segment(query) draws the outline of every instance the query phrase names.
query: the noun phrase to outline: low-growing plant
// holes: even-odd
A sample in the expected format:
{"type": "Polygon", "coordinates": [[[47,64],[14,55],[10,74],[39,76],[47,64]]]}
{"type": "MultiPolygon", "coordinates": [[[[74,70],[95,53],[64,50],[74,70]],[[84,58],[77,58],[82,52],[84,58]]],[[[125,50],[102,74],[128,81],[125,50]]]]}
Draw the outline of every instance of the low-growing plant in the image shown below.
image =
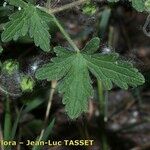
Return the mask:
{"type": "MultiPolygon", "coordinates": [[[[4,7],[8,2],[8,5],[13,6],[14,10],[13,14],[9,16],[9,21],[4,24],[3,31],[1,35],[1,39],[2,43],[7,43],[13,40],[16,41],[21,38],[26,36],[30,39],[32,39],[37,47],[46,53],[55,53],[57,57],[54,57],[47,63],[38,68],[35,73],[35,77],[37,81],[44,80],[51,81],[53,87],[52,89],[56,88],[63,98],[62,102],[65,106],[66,114],[72,119],[79,117],[83,113],[88,111],[88,103],[89,99],[93,97],[94,93],[92,83],[93,77],[97,79],[101,84],[104,90],[111,90],[115,84],[116,85],[121,88],[126,90],[130,87],[136,87],[142,85],[145,81],[143,75],[135,68],[131,62],[122,60],[118,53],[114,52],[108,53],[99,53],[99,48],[102,40],[98,37],[93,36],[93,38],[85,44],[84,48],[79,49],[58,19],[55,14],[59,12],[81,4],[83,5],[82,10],[87,15],[91,15],[95,14],[98,10],[97,6],[93,2],[89,0],[82,0],[74,1],[64,7],[56,8],[57,9],[48,8],[38,5],[33,4],[28,1],[20,0],[8,0],[4,3],[4,7]],[[52,37],[50,33],[52,24],[53,25],[55,24],[69,44],[68,48],[59,45],[54,47],[51,44],[52,37]]],[[[19,77],[19,87],[17,95],[21,92],[32,92],[36,81],[32,78],[26,74],[20,73],[19,77]]],[[[150,0],[129,0],[134,8],[138,11],[141,12],[145,11],[149,12],[150,4],[150,0]]],[[[2,63],[2,72],[7,72],[11,76],[18,71],[18,62],[10,60],[2,63]]],[[[50,110],[52,97],[55,90],[51,90],[50,97],[46,114],[46,123],[48,118],[50,110]]],[[[4,93],[9,96],[13,96],[12,91],[11,93],[6,85],[6,89],[2,88],[4,93]]],[[[44,135],[45,129],[41,134],[39,138],[46,140],[48,134],[44,135]]],[[[112,4],[114,2],[119,2],[119,0],[106,0],[112,4]]],[[[4,50],[1,45],[0,50],[2,54],[4,50]]],[[[16,130],[16,123],[13,132],[13,137],[16,130]]],[[[51,125],[50,123],[50,127],[47,128],[48,132],[49,132],[51,125]]],[[[9,123],[9,120],[6,120],[6,123],[9,123]]]]}

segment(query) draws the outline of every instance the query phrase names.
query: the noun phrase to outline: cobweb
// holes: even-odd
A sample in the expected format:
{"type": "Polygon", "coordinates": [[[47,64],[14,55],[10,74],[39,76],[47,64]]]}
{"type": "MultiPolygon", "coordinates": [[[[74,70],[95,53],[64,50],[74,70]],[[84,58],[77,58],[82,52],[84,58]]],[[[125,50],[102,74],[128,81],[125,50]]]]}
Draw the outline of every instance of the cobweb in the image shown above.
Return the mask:
{"type": "Polygon", "coordinates": [[[0,91],[2,95],[8,95],[14,97],[18,97],[22,95],[22,91],[20,87],[21,73],[20,75],[19,71],[16,71],[11,74],[11,75],[4,71],[4,72],[1,73],[0,78],[0,91]]]}
{"type": "Polygon", "coordinates": [[[45,63],[46,60],[50,60],[46,58],[41,55],[39,56],[35,56],[37,57],[31,58],[31,57],[27,59],[28,58],[23,59],[22,62],[19,62],[19,66],[16,70],[15,68],[11,74],[9,74],[5,69],[1,69],[0,76],[0,94],[3,95],[8,95],[15,98],[22,96],[23,92],[24,93],[21,88],[21,83],[23,76],[27,76],[29,78],[33,80],[35,80],[35,72],[41,65],[41,64],[45,63]]]}

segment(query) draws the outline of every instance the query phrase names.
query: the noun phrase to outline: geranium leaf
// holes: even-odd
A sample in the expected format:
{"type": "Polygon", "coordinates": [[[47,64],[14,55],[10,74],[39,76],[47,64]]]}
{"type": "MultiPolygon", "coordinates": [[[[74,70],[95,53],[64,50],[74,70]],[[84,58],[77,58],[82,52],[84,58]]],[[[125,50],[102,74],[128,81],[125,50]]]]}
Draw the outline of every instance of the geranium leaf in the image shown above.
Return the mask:
{"type": "MultiPolygon", "coordinates": [[[[93,90],[89,73],[90,71],[97,79],[101,80],[105,88],[109,90],[113,87],[113,83],[122,88],[126,89],[130,86],[135,87],[144,83],[145,81],[143,75],[139,73],[137,69],[133,67],[133,65],[128,62],[120,60],[118,53],[106,54],[92,54],[96,51],[98,43],[97,45],[96,43],[95,48],[87,45],[86,48],[87,52],[86,54],[85,49],[81,52],[73,52],[61,47],[56,47],[54,50],[58,56],[51,62],[43,66],[37,70],[36,74],[36,78],[40,80],[46,79],[48,80],[59,80],[58,89],[61,94],[63,94],[63,104],[65,104],[66,111],[71,118],[77,118],[82,112],[86,112],[88,107],[88,99],[93,96],[93,90]],[[88,46],[90,49],[87,48],[88,46]]],[[[91,45],[92,41],[99,41],[97,37],[93,39],[87,44],[91,45]]]]}
{"type": "Polygon", "coordinates": [[[44,19],[44,12],[40,13],[40,10],[34,6],[30,4],[29,4],[27,5],[19,11],[18,11],[11,16],[10,17],[10,21],[7,23],[1,36],[3,42],[8,42],[12,40],[17,40],[18,38],[26,35],[29,34],[32,39],[33,37],[36,46],[39,46],[42,50],[47,51],[51,50],[50,49],[50,39],[49,28],[46,21],[47,15],[46,13],[44,19]]]}

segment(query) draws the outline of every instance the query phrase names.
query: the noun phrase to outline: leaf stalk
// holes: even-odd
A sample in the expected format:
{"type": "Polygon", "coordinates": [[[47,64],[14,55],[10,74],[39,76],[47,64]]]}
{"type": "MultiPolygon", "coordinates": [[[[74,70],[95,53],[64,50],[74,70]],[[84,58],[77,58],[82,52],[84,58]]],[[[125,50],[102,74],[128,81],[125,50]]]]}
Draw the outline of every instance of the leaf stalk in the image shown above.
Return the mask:
{"type": "Polygon", "coordinates": [[[74,2],[73,2],[60,7],[53,9],[49,9],[51,8],[47,9],[52,13],[54,13],[52,14],[56,13],[69,9],[84,3],[88,1],[86,0],[79,0],[74,2]]]}
{"type": "MultiPolygon", "coordinates": [[[[60,23],[53,13],[55,12],[51,10],[44,7],[42,7],[38,6],[39,9],[43,11],[52,16],[54,22],[57,26],[61,32],[64,36],[65,38],[76,52],[78,53],[81,51],[79,49],[73,41],[70,36],[65,30],[60,23]]],[[[80,3],[84,1],[86,0],[80,0],[80,3]]],[[[70,5],[72,6],[71,3],[70,5]]],[[[79,4],[79,1],[78,2],[79,4]]]]}
{"type": "Polygon", "coordinates": [[[64,29],[55,16],[56,15],[51,14],[51,16],[52,16],[55,23],[61,32],[69,43],[76,52],[80,52],[80,51],[76,45],[70,37],[69,35],[64,29]]]}
{"type": "Polygon", "coordinates": [[[45,116],[44,125],[42,130],[40,134],[39,141],[41,140],[45,131],[45,130],[48,120],[50,112],[52,101],[54,95],[55,89],[57,85],[57,81],[55,80],[53,80],[51,84],[51,91],[50,91],[48,103],[45,116]]]}

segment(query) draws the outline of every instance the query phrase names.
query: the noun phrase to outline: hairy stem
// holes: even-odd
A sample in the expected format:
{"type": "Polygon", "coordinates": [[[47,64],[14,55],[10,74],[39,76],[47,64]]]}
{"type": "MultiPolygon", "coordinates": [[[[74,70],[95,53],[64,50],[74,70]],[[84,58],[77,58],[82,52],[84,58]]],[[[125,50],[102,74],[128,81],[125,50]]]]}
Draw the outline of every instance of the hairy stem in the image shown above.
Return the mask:
{"type": "Polygon", "coordinates": [[[45,122],[47,123],[50,112],[52,101],[55,90],[55,89],[57,85],[57,81],[55,79],[53,82],[52,80],[51,86],[51,90],[49,95],[49,99],[46,112],[45,117],[45,122]]]}
{"type": "MultiPolygon", "coordinates": [[[[100,111],[100,123],[99,121],[100,127],[100,135],[102,146],[102,150],[107,150],[109,149],[109,145],[107,139],[106,130],[105,123],[107,120],[107,98],[105,94],[106,93],[108,92],[104,91],[103,85],[101,80],[98,80],[98,91],[99,99],[100,109],[99,107],[100,111]]],[[[102,40],[104,37],[104,35],[107,29],[109,20],[111,14],[111,10],[108,8],[107,8],[103,10],[100,23],[98,24],[100,24],[99,29],[100,27],[99,34],[102,40]]]]}
{"type": "Polygon", "coordinates": [[[41,7],[38,7],[38,8],[47,13],[53,17],[53,20],[61,32],[64,36],[65,38],[76,52],[80,52],[80,51],[76,45],[70,37],[69,35],[62,26],[58,20],[55,16],[50,10],[49,12],[49,9],[41,7]]]}
{"type": "Polygon", "coordinates": [[[53,19],[57,26],[60,30],[61,32],[69,43],[75,51],[80,52],[80,51],[76,45],[70,37],[68,33],[66,32],[57,19],[53,14],[51,14],[53,18],[53,19]]]}
{"type": "Polygon", "coordinates": [[[58,8],[52,9],[47,9],[51,12],[49,13],[57,13],[65,10],[70,9],[74,7],[84,3],[88,1],[86,0],[79,0],[74,2],[73,2],[65,5],[58,8]]]}
{"type": "Polygon", "coordinates": [[[100,111],[101,113],[104,117],[104,99],[105,101],[104,95],[103,86],[101,81],[99,79],[98,81],[98,93],[99,97],[100,111]]]}
{"type": "Polygon", "coordinates": [[[108,150],[109,148],[108,142],[107,141],[107,137],[105,131],[105,119],[106,121],[105,116],[105,106],[106,108],[105,103],[105,99],[103,86],[101,81],[99,79],[98,81],[98,93],[99,97],[100,111],[100,115],[101,113],[100,118],[100,128],[101,128],[100,132],[102,145],[102,150],[108,150]]]}
{"type": "Polygon", "coordinates": [[[54,14],[65,10],[70,9],[74,7],[84,3],[88,1],[86,0],[79,0],[74,2],[73,2],[60,7],[52,9],[51,8],[47,8],[39,6],[36,7],[41,8],[39,9],[43,10],[50,14],[54,14]]]}
{"type": "Polygon", "coordinates": [[[39,138],[39,142],[42,138],[45,130],[45,126],[46,127],[50,112],[52,101],[56,86],[57,86],[57,81],[53,80],[51,84],[51,90],[50,91],[48,103],[45,116],[44,125],[39,138]]]}

